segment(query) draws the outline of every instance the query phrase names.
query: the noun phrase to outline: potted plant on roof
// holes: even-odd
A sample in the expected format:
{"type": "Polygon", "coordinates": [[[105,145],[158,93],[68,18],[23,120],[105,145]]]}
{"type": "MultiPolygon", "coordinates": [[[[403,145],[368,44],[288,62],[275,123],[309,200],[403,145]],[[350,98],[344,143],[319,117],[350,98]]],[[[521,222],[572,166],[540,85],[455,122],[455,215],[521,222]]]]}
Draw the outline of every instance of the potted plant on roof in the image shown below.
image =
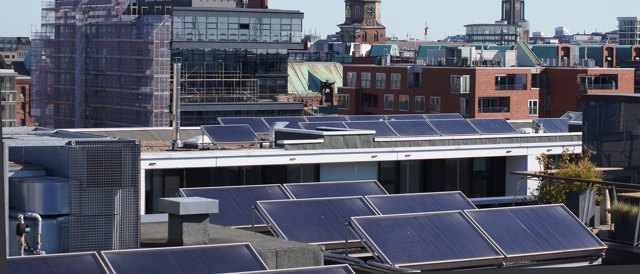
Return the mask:
{"type": "Polygon", "coordinates": [[[635,234],[639,211],[638,207],[639,206],[624,202],[618,202],[613,204],[610,211],[611,213],[612,222],[614,223],[613,239],[624,242],[633,242],[635,239],[635,234]]]}

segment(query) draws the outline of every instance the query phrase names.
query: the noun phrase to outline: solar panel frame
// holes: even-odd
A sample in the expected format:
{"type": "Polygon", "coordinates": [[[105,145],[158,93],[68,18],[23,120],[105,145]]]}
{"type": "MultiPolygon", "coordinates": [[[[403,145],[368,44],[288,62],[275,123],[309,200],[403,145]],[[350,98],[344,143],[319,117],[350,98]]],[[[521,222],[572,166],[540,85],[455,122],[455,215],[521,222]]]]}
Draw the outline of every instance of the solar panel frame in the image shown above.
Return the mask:
{"type": "Polygon", "coordinates": [[[438,132],[443,136],[467,136],[478,135],[480,134],[476,128],[467,120],[461,119],[460,120],[454,119],[442,119],[438,120],[430,120],[428,121],[434,129],[438,132]],[[445,123],[452,123],[450,124],[443,124],[445,123]]]}
{"type": "MultiPolygon", "coordinates": [[[[369,210],[370,216],[376,215],[375,211],[366,201],[363,197],[360,196],[356,197],[345,197],[323,198],[302,199],[274,201],[258,201],[256,207],[257,212],[267,223],[270,230],[276,237],[291,241],[295,241],[318,245],[335,245],[344,244],[346,239],[345,224],[350,220],[348,219],[341,221],[333,228],[336,232],[335,239],[315,241],[307,240],[296,237],[291,237],[291,234],[287,235],[275,221],[272,215],[265,210],[265,206],[276,203],[283,203],[296,204],[320,202],[327,201],[350,200],[359,200],[364,209],[369,210]]],[[[352,234],[348,241],[351,243],[355,243],[359,242],[356,236],[352,234]]],[[[304,225],[310,225],[310,223],[303,223],[303,225],[296,226],[299,228],[304,228],[304,225]]],[[[302,210],[300,206],[295,206],[293,210],[302,210]]],[[[328,220],[323,220],[322,224],[327,224],[328,220]]],[[[313,226],[313,228],[317,228],[319,226],[313,226]]],[[[304,215],[305,217],[309,217],[309,215],[304,215]]],[[[344,206],[341,211],[344,211],[344,206]]]]}
{"type": "Polygon", "coordinates": [[[262,271],[240,272],[235,274],[256,274],[263,273],[267,274],[272,273],[272,274],[283,273],[301,273],[299,274],[308,273],[317,273],[340,274],[355,274],[352,268],[348,265],[344,264],[345,265],[330,265],[310,267],[306,267],[286,269],[281,269],[262,271]]]}
{"type": "Polygon", "coordinates": [[[391,121],[420,121],[427,120],[426,117],[422,114],[398,114],[394,115],[386,115],[386,120],[391,121]]]}
{"type": "MultiPolygon", "coordinates": [[[[260,139],[251,128],[249,125],[212,125],[208,126],[201,126],[202,132],[210,139],[213,144],[234,144],[261,143],[260,139]],[[245,137],[245,139],[243,140],[232,141],[228,136],[221,136],[215,133],[214,130],[218,130],[222,131],[226,130],[231,130],[235,129],[240,136],[245,137]]],[[[219,132],[217,133],[225,134],[229,134],[228,131],[224,133],[219,132]]]]}
{"type": "Polygon", "coordinates": [[[344,122],[308,122],[306,123],[299,123],[301,128],[307,130],[317,130],[318,127],[328,127],[346,129],[346,126],[342,123],[344,122]]]}
{"type": "Polygon", "coordinates": [[[105,274],[109,273],[107,267],[96,252],[83,252],[79,253],[55,254],[37,256],[29,256],[7,257],[7,266],[6,271],[7,274],[36,273],[65,274],[70,273],[85,273],[89,274],[98,273],[105,274]],[[37,263],[34,262],[45,260],[59,260],[70,259],[81,256],[90,256],[91,258],[96,264],[91,267],[95,266],[95,272],[87,268],[81,269],[78,268],[79,265],[77,261],[73,263],[55,262],[54,264],[61,264],[68,267],[76,267],[73,269],[62,268],[56,267],[51,267],[50,262],[41,266],[47,269],[42,271],[36,271],[33,267],[37,267],[37,263]],[[24,265],[16,267],[15,264],[11,267],[14,262],[17,262],[24,265]],[[30,267],[25,270],[24,266],[30,267]]]}
{"type": "MultiPolygon", "coordinates": [[[[220,187],[188,188],[180,188],[180,195],[184,197],[198,197],[214,199],[220,201],[220,212],[215,214],[210,214],[210,223],[213,224],[235,228],[249,228],[253,226],[266,226],[266,223],[262,222],[259,217],[254,219],[255,223],[250,223],[253,212],[253,208],[258,200],[275,200],[292,199],[289,193],[285,190],[283,186],[279,184],[271,184],[269,185],[228,186],[220,187]],[[239,199],[240,196],[234,196],[229,192],[234,192],[234,190],[252,192],[250,195],[260,196],[263,198],[248,201],[239,199]],[[276,197],[265,197],[269,195],[257,195],[252,190],[259,189],[272,189],[272,191],[278,190],[282,195],[271,192],[280,199],[271,199],[276,197]],[[229,220],[228,216],[245,217],[246,222],[233,222],[229,220]],[[195,193],[192,195],[188,195],[189,192],[199,192],[221,192],[214,194],[215,193],[200,194],[199,196],[195,193]],[[241,205],[250,205],[244,211],[240,209],[241,205]],[[230,209],[224,209],[228,207],[230,209]]],[[[242,218],[232,218],[239,221],[242,218]]]]}
{"type": "MultiPolygon", "coordinates": [[[[257,268],[262,268],[260,269],[224,270],[216,270],[222,272],[211,272],[211,269],[207,269],[207,273],[224,273],[246,271],[253,271],[268,270],[267,266],[250,243],[234,243],[230,244],[221,244],[201,246],[181,246],[177,247],[155,248],[136,249],[112,251],[102,251],[100,252],[110,273],[132,273],[125,271],[119,270],[120,266],[114,268],[115,258],[108,259],[111,254],[127,254],[128,259],[132,259],[136,252],[140,254],[144,252],[157,252],[168,251],[170,252],[182,250],[190,251],[199,250],[206,252],[206,249],[212,249],[230,247],[246,247],[247,254],[251,256],[255,261],[251,262],[257,268]]],[[[156,266],[153,270],[155,274],[174,273],[176,269],[171,269],[165,265],[161,272],[156,266]]],[[[184,267],[184,273],[195,271],[195,273],[201,272],[193,268],[194,264],[190,264],[184,267]]],[[[167,261],[175,261],[177,257],[176,254],[170,254],[172,260],[167,261]]],[[[136,265],[144,265],[144,263],[138,258],[136,265]]],[[[250,262],[245,262],[244,262],[243,266],[247,268],[254,267],[247,265],[250,262]]],[[[240,257],[238,253],[233,253],[234,258],[240,257]]],[[[209,262],[214,258],[218,258],[215,256],[209,256],[209,262]]],[[[232,253],[227,250],[226,254],[232,253]]],[[[137,273],[146,273],[144,272],[134,272],[137,273]]],[[[155,258],[160,257],[156,255],[155,258]]],[[[149,269],[145,269],[147,272],[149,269]]]]}
{"type": "MultiPolygon", "coordinates": [[[[344,197],[354,197],[359,196],[364,197],[368,195],[388,195],[388,193],[377,180],[362,180],[358,181],[347,181],[325,182],[301,183],[282,184],[285,190],[293,199],[327,198],[344,197]],[[358,193],[348,194],[343,191],[339,191],[343,194],[337,196],[317,195],[318,194],[324,194],[328,192],[325,190],[337,190],[342,185],[351,186],[355,186],[359,184],[363,185],[365,184],[369,185],[373,184],[379,193],[359,194],[358,193]],[[316,195],[311,196],[296,189],[302,188],[304,192],[309,190],[316,195]],[[325,188],[321,189],[323,185],[325,188]],[[318,186],[321,186],[319,190],[318,186]],[[324,192],[320,191],[324,190],[324,192]]],[[[375,191],[372,189],[368,189],[365,191],[375,191]]]]}
{"type": "MultiPolygon", "coordinates": [[[[408,214],[418,213],[441,212],[458,210],[477,209],[477,207],[460,191],[451,191],[447,192],[417,193],[386,195],[369,195],[364,197],[370,205],[376,210],[379,215],[385,215],[408,214]],[[466,205],[466,208],[454,208],[455,206],[448,204],[446,204],[447,209],[437,209],[422,211],[417,211],[408,209],[402,210],[396,210],[385,208],[383,207],[387,206],[382,204],[383,200],[387,200],[394,205],[402,206],[402,204],[395,199],[407,197],[410,199],[414,197],[428,197],[436,199],[440,197],[456,197],[461,198],[460,202],[466,205]]],[[[435,204],[441,205],[446,205],[442,201],[439,201],[435,204]]],[[[416,206],[421,206],[426,205],[423,203],[416,206]]]]}
{"type": "Polygon", "coordinates": [[[277,122],[286,122],[290,123],[288,124],[283,128],[294,129],[300,129],[300,127],[299,123],[303,123],[308,121],[303,117],[301,116],[285,116],[281,117],[264,117],[262,118],[269,127],[273,124],[277,122]]]}
{"type": "Polygon", "coordinates": [[[444,113],[442,114],[425,114],[425,118],[428,120],[460,120],[465,118],[461,115],[457,113],[444,113]]]}
{"type": "Polygon", "coordinates": [[[507,120],[503,119],[468,119],[469,123],[478,130],[481,134],[489,135],[490,134],[518,134],[517,130],[510,124],[509,124],[507,120]]]}
{"type": "Polygon", "coordinates": [[[348,120],[345,116],[339,115],[332,115],[328,116],[308,116],[304,117],[306,121],[310,123],[319,122],[347,122],[348,120]]]}
{"type": "Polygon", "coordinates": [[[546,133],[568,133],[569,131],[569,119],[568,119],[542,118],[544,119],[534,119],[533,121],[534,125],[539,122],[543,124],[544,129],[546,133]]]}
{"type": "MultiPolygon", "coordinates": [[[[362,242],[365,246],[375,258],[384,263],[395,267],[416,269],[423,270],[435,270],[455,268],[490,266],[496,266],[501,265],[505,255],[495,245],[482,231],[478,230],[477,226],[466,215],[463,211],[446,211],[442,212],[417,213],[374,216],[352,217],[348,225],[356,235],[361,238],[362,242]],[[475,232],[486,245],[493,252],[495,256],[480,257],[454,260],[453,259],[436,261],[429,261],[405,263],[394,263],[387,254],[383,251],[370,234],[366,232],[358,221],[363,220],[376,218],[385,219],[428,216],[441,214],[456,214],[469,225],[467,228],[475,232]]],[[[389,237],[386,234],[383,238],[389,237]]],[[[409,228],[412,226],[403,226],[409,228]]],[[[455,227],[460,229],[460,226],[455,227]]],[[[478,248],[476,245],[474,249],[478,248]]]]}
{"type": "Polygon", "coordinates": [[[348,119],[348,122],[352,122],[371,121],[382,121],[386,120],[386,116],[384,115],[350,115],[345,117],[348,119]]]}
{"type": "Polygon", "coordinates": [[[429,137],[434,136],[432,137],[439,136],[438,130],[434,129],[428,121],[424,120],[411,120],[407,121],[387,121],[387,123],[399,136],[404,137],[429,137]],[[419,129],[423,129],[422,134],[419,132],[419,129]],[[411,134],[412,131],[417,134],[411,134]],[[423,125],[417,125],[421,123],[423,125]]]}
{"type": "MultiPolygon", "coordinates": [[[[557,205],[542,205],[526,206],[503,208],[496,208],[469,210],[463,211],[469,218],[501,251],[506,256],[505,261],[536,260],[564,259],[588,256],[603,256],[607,246],[594,235],[587,227],[583,225],[577,217],[565,206],[561,204],[557,205]],[[575,225],[588,237],[596,243],[599,247],[585,248],[559,249],[552,251],[547,251],[515,253],[509,251],[510,247],[502,243],[502,240],[498,236],[504,235],[504,231],[497,233],[488,230],[479,217],[473,217],[474,213],[481,212],[520,210],[528,210],[534,208],[550,208],[552,207],[561,208],[567,218],[575,225]]],[[[522,231],[528,231],[531,235],[531,228],[526,228],[515,230],[513,229],[509,230],[509,237],[513,238],[515,232],[522,231]]],[[[558,231],[562,230],[557,227],[558,223],[554,223],[554,228],[550,231],[558,231]]],[[[501,222],[500,226],[504,229],[509,222],[501,222]]],[[[520,242],[516,246],[521,247],[531,246],[520,242]]],[[[563,239],[576,235],[569,233],[563,239]]],[[[540,238],[536,238],[533,242],[541,242],[540,238]]],[[[520,218],[518,224],[523,225],[520,218]]],[[[508,216],[515,216],[511,212],[508,216]]]]}
{"type": "Polygon", "coordinates": [[[384,121],[360,121],[356,122],[350,121],[352,122],[344,122],[344,124],[348,129],[365,130],[371,130],[376,131],[375,137],[396,137],[399,135],[384,121]],[[361,127],[359,128],[354,128],[354,126],[361,127]]]}
{"type": "Polygon", "coordinates": [[[265,121],[258,117],[218,117],[218,122],[222,125],[241,125],[245,124],[250,126],[253,131],[257,134],[264,134],[269,133],[270,129],[269,125],[266,124],[265,121]]]}

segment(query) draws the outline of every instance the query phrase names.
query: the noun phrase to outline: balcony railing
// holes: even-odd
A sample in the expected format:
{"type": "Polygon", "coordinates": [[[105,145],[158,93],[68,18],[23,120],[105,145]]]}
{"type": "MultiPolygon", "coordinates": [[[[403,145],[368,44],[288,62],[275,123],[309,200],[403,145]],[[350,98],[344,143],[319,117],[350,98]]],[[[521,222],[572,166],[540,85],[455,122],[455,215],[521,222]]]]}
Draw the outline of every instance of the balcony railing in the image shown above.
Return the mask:
{"type": "Polygon", "coordinates": [[[527,84],[522,84],[520,85],[496,85],[496,90],[498,91],[517,90],[527,90],[527,84]]]}
{"type": "Polygon", "coordinates": [[[581,84],[578,86],[579,90],[617,90],[617,88],[616,84],[589,84],[587,85],[581,84]]]}
{"type": "Polygon", "coordinates": [[[508,113],[510,112],[509,107],[480,107],[479,109],[479,113],[508,113]]]}

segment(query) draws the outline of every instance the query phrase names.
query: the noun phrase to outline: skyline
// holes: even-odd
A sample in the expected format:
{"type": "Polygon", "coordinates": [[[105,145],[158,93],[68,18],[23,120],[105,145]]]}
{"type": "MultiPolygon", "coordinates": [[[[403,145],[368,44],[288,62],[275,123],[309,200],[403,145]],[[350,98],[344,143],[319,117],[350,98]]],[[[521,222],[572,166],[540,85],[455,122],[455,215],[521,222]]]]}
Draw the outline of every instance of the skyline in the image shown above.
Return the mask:
{"type": "MultiPolygon", "coordinates": [[[[460,7],[469,7],[465,9],[448,9],[446,4],[435,4],[442,7],[429,8],[437,1],[413,0],[382,0],[382,22],[387,28],[387,36],[395,36],[401,39],[413,38],[422,39],[425,23],[429,25],[429,40],[438,40],[450,35],[465,34],[464,25],[476,23],[492,23],[500,18],[500,0],[479,1],[475,0],[456,0],[460,7]]],[[[530,22],[532,32],[542,31],[547,36],[552,36],[555,27],[562,26],[568,28],[571,34],[576,33],[607,32],[617,29],[616,17],[640,16],[640,3],[636,0],[613,0],[607,1],[612,8],[604,10],[595,5],[580,8],[586,16],[581,16],[573,13],[567,14],[566,10],[576,10],[575,6],[585,1],[565,1],[537,0],[526,2],[526,17],[530,22]],[[550,6],[557,7],[549,11],[550,6]]],[[[290,9],[299,10],[305,13],[304,28],[305,33],[317,33],[324,36],[338,32],[338,25],[344,21],[344,0],[328,0],[319,5],[312,1],[288,0],[271,0],[270,9],[290,9]]],[[[3,4],[5,13],[0,19],[0,36],[30,36],[33,26],[40,27],[40,1],[20,1],[0,0],[3,4]],[[25,23],[16,23],[21,21],[25,23]]]]}

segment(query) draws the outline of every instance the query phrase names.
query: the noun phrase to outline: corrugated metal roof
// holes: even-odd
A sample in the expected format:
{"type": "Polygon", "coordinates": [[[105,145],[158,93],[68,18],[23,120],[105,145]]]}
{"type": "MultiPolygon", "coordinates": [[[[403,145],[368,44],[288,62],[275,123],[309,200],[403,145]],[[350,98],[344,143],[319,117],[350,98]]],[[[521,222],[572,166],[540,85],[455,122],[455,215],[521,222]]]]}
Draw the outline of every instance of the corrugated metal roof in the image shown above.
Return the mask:
{"type": "Polygon", "coordinates": [[[378,57],[385,56],[385,54],[389,54],[392,56],[400,56],[399,52],[398,47],[397,45],[386,44],[384,45],[372,45],[372,47],[369,56],[374,57],[378,57]]]}
{"type": "Polygon", "coordinates": [[[343,87],[343,68],[340,63],[330,62],[306,62],[304,63],[290,63],[288,67],[288,89],[289,93],[302,94],[316,92],[320,92],[321,82],[335,83],[336,88],[343,87]]]}
{"type": "Polygon", "coordinates": [[[559,53],[559,45],[546,44],[543,44],[539,45],[532,45],[531,48],[538,58],[542,60],[551,59],[558,59],[559,53]]]}

